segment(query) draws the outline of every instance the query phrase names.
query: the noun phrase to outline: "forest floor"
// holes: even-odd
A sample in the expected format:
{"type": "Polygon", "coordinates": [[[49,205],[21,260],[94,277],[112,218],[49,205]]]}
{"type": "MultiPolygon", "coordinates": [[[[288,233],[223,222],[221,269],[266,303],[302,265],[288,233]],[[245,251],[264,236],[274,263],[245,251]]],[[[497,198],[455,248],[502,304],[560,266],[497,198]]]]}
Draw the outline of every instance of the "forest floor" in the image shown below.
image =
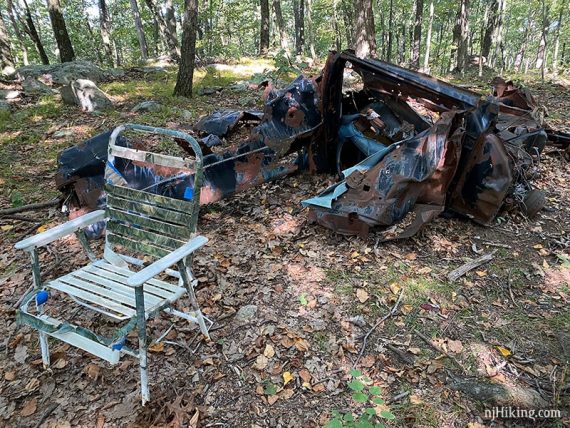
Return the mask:
{"type": "MultiPolygon", "coordinates": [[[[340,236],[309,222],[300,202],[335,181],[333,177],[302,174],[260,186],[202,209],[198,228],[210,241],[194,260],[199,281],[198,298],[207,316],[216,321],[210,342],[201,341],[194,326],[165,316],[149,324],[155,338],[170,329],[163,342],[152,344],[149,364],[152,402],[144,408],[140,406],[137,363],[128,356],[116,367],[62,344],[51,343],[52,370],[43,371],[36,332],[16,326],[14,306],[32,282],[27,255],[12,249],[17,240],[65,220],[55,209],[24,213],[32,222],[0,219],[2,250],[0,257],[0,348],[0,426],[29,427],[114,426],[287,427],[321,427],[335,410],[360,415],[366,406],[353,401],[349,373],[363,346],[363,336],[402,298],[395,314],[372,331],[357,367],[377,387],[396,420],[385,421],[388,427],[558,426],[568,423],[570,364],[570,252],[570,167],[558,154],[544,155],[535,185],[546,193],[549,208],[530,221],[517,212],[503,213],[490,228],[466,220],[437,218],[413,238],[379,245],[373,232],[368,239],[340,236]],[[537,408],[565,410],[566,419],[488,421],[484,414],[492,405],[480,403],[485,393],[475,387],[486,382],[503,387],[502,398],[506,404],[530,400],[537,408]],[[495,250],[495,258],[451,284],[446,275],[467,260],[495,250]],[[249,316],[237,312],[246,305],[254,305],[249,316]]],[[[217,109],[261,106],[261,93],[225,91],[188,100],[171,97],[176,70],[157,77],[133,76],[101,86],[117,104],[111,112],[85,114],[52,98],[36,99],[18,107],[11,117],[0,117],[0,208],[47,200],[58,195],[54,182],[57,152],[126,121],[174,128],[187,125],[172,108],[142,115],[129,111],[138,102],[153,99],[167,106],[191,110],[194,123],[200,115],[217,109]]],[[[552,124],[570,130],[570,91],[531,79],[527,85],[538,100],[548,108],[552,124]]],[[[79,243],[70,237],[53,245],[41,256],[47,279],[60,275],[85,262],[79,243]]],[[[198,70],[197,87],[224,86],[252,75],[246,63],[239,74],[198,70]]],[[[489,81],[468,80],[486,93],[489,81]]]]}

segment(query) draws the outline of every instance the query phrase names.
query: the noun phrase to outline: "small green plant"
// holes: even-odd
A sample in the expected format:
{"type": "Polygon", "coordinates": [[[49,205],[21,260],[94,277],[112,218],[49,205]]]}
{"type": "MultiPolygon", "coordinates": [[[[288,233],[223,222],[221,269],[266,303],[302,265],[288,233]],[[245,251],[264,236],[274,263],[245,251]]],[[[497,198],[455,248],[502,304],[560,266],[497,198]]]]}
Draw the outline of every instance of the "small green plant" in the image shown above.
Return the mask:
{"type": "Polygon", "coordinates": [[[362,412],[359,416],[354,416],[352,412],[343,413],[337,410],[331,412],[331,419],[325,424],[324,428],[340,428],[344,427],[353,428],[383,428],[386,426],[380,421],[385,420],[393,420],[395,417],[385,404],[384,400],[380,398],[381,388],[377,386],[373,386],[371,380],[355,369],[351,369],[350,372],[352,379],[347,385],[352,392],[352,398],[354,402],[365,406],[362,412]]]}

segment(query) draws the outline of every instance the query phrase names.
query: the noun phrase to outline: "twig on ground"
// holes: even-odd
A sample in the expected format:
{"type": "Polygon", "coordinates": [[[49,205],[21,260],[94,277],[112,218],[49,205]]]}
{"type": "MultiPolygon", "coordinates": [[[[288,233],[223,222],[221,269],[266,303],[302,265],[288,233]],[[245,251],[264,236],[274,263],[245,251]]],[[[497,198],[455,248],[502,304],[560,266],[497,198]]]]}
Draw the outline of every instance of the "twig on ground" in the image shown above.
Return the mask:
{"type": "Polygon", "coordinates": [[[391,404],[398,401],[407,396],[410,395],[410,391],[405,391],[393,397],[392,399],[388,400],[388,403],[386,404],[391,404]]]}
{"type": "Polygon", "coordinates": [[[366,347],[367,343],[369,337],[376,328],[385,321],[389,318],[393,316],[396,312],[401,301],[403,294],[404,290],[405,289],[401,288],[397,299],[394,305],[388,314],[386,315],[374,324],[364,337],[362,346],[358,356],[353,364],[353,368],[356,367],[362,357],[366,347]]]}
{"type": "Polygon", "coordinates": [[[489,246],[494,247],[510,249],[513,247],[507,244],[499,243],[497,243],[488,241],[484,241],[480,238],[476,237],[473,239],[478,239],[480,242],[480,244],[489,246]]]}
{"type": "Polygon", "coordinates": [[[449,273],[447,277],[450,282],[454,282],[455,281],[468,272],[492,260],[497,250],[495,250],[490,253],[482,256],[476,259],[470,261],[464,264],[458,268],[449,273]]]}
{"type": "Polygon", "coordinates": [[[38,220],[34,218],[18,215],[11,215],[7,214],[9,215],[2,215],[0,216],[0,220],[14,220],[27,222],[31,222],[38,223],[38,220]]]}
{"type": "Polygon", "coordinates": [[[512,269],[509,269],[507,281],[508,289],[511,300],[515,306],[519,307],[519,305],[516,301],[514,297],[514,296],[511,285],[512,283],[511,279],[512,269]]]}
{"type": "Polygon", "coordinates": [[[61,198],[57,198],[46,202],[39,203],[35,203],[13,208],[11,208],[0,210],[0,216],[10,215],[22,212],[29,211],[37,210],[51,207],[56,206],[60,204],[62,200],[61,198]]]}
{"type": "Polygon", "coordinates": [[[434,344],[431,340],[422,333],[415,329],[412,331],[423,341],[431,347],[436,351],[450,359],[452,362],[462,370],[463,374],[468,374],[468,373],[464,366],[453,356],[449,354],[438,346],[434,344]]]}
{"type": "Polygon", "coordinates": [[[39,428],[48,417],[56,410],[59,405],[58,403],[52,403],[46,410],[42,415],[38,422],[36,423],[35,428],[39,428]]]}

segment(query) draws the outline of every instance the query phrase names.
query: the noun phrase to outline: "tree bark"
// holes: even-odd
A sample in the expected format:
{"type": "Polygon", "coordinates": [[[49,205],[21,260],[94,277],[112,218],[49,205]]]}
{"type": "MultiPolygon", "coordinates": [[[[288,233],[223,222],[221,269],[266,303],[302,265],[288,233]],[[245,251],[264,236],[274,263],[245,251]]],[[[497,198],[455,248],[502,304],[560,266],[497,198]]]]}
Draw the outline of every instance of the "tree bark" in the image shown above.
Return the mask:
{"type": "Polygon", "coordinates": [[[99,10],[99,14],[100,32],[103,44],[103,48],[107,62],[111,67],[115,67],[115,63],[113,53],[113,48],[111,38],[111,23],[109,17],[107,6],[105,0],[98,0],[99,10]]]}
{"type": "Polygon", "coordinates": [[[544,80],[545,64],[545,58],[547,46],[547,39],[549,27],[549,9],[546,5],[546,1],[542,0],[541,4],[542,18],[542,28],[540,40],[539,45],[537,52],[536,60],[535,65],[536,69],[540,69],[541,71],[542,80],[544,80]]]}
{"type": "Polygon", "coordinates": [[[434,1],[430,0],[429,11],[429,16],[427,32],[426,37],[426,47],[424,59],[424,63],[423,68],[424,72],[429,73],[430,71],[429,63],[430,55],[431,43],[432,31],[434,15],[434,1]]]}
{"type": "Polygon", "coordinates": [[[176,85],[175,84],[174,95],[192,97],[193,77],[195,61],[196,39],[196,31],[198,20],[198,5],[197,0],[185,0],[185,7],[184,18],[182,26],[182,36],[181,55],[176,85]]]}
{"type": "Polygon", "coordinates": [[[280,48],[284,51],[286,56],[289,57],[290,54],[289,49],[289,42],[284,20],[281,7],[281,0],[273,0],[273,9],[275,16],[276,25],[277,27],[280,40],[280,48]]]}
{"type": "Polygon", "coordinates": [[[312,18],[312,0],[306,0],[306,17],[307,25],[308,41],[309,53],[312,59],[315,59],[316,57],[314,38],[314,28],[312,18]]]}
{"type": "Polygon", "coordinates": [[[58,48],[60,60],[62,62],[69,62],[75,60],[75,53],[69,36],[59,0],[47,0],[49,14],[52,27],[58,48]]]}
{"type": "Polygon", "coordinates": [[[354,15],[353,4],[351,0],[340,0],[343,11],[343,18],[346,36],[346,46],[350,46],[353,42],[354,36],[354,15]]]}
{"type": "Polygon", "coordinates": [[[141,60],[146,61],[148,57],[148,48],[139,9],[137,2],[137,0],[130,0],[130,3],[133,16],[141,53],[141,60]]]}
{"type": "Polygon", "coordinates": [[[25,25],[23,24],[24,29],[30,37],[33,42],[40,59],[44,65],[49,65],[49,59],[44,48],[37,30],[34,23],[29,7],[26,1],[27,0],[23,0],[25,11],[25,25]]]}
{"type": "Polygon", "coordinates": [[[560,34],[560,29],[563,21],[564,13],[567,9],[566,0],[562,0],[560,7],[558,19],[556,27],[554,44],[553,59],[552,66],[554,75],[558,73],[558,68],[559,62],[558,58],[559,54],[560,34]]]}
{"type": "Polygon", "coordinates": [[[499,8],[496,31],[495,40],[496,38],[495,47],[495,51],[492,64],[494,68],[500,60],[500,68],[501,72],[504,67],[503,42],[503,38],[504,16],[506,8],[506,0],[499,0],[499,8]]]}
{"type": "Polygon", "coordinates": [[[10,47],[10,43],[7,31],[4,22],[0,14],[0,74],[4,74],[8,69],[12,69],[12,73],[13,71],[14,63],[12,53],[10,47]]]}
{"type": "Polygon", "coordinates": [[[422,30],[423,6],[423,0],[415,0],[415,18],[413,36],[413,42],[411,64],[412,69],[419,69],[420,59],[421,32],[422,30]]]}
{"type": "Polygon", "coordinates": [[[463,73],[467,62],[468,46],[469,23],[468,18],[469,0],[460,0],[458,11],[456,17],[456,22],[453,31],[453,42],[454,46],[452,48],[452,71],[463,73]]]}
{"type": "Polygon", "coordinates": [[[294,17],[296,41],[295,45],[296,55],[300,56],[303,54],[305,42],[304,15],[305,15],[304,8],[304,0],[293,0],[294,17]]]}
{"type": "Polygon", "coordinates": [[[166,14],[164,17],[154,0],[145,0],[146,4],[154,18],[161,37],[168,50],[170,57],[176,61],[178,61],[180,57],[180,50],[178,46],[178,40],[176,34],[176,23],[174,15],[174,10],[172,0],[168,0],[166,3],[166,14]]]}
{"type": "Polygon", "coordinates": [[[29,64],[28,55],[28,51],[26,46],[21,32],[20,33],[19,21],[19,17],[17,16],[17,12],[14,8],[12,0],[7,0],[7,10],[10,21],[15,34],[21,49],[22,49],[23,62],[24,66],[29,64]]]}
{"type": "Polygon", "coordinates": [[[376,39],[372,0],[355,0],[354,8],[357,15],[356,17],[355,36],[353,43],[356,55],[360,58],[372,57],[376,57],[376,39]]]}
{"type": "Polygon", "coordinates": [[[388,37],[386,57],[386,61],[389,62],[391,61],[392,48],[394,35],[393,28],[394,24],[393,19],[393,0],[390,0],[389,7],[388,30],[388,37]]]}
{"type": "Polygon", "coordinates": [[[270,37],[270,28],[269,21],[270,23],[269,4],[269,0],[260,0],[260,10],[261,14],[260,27],[260,38],[259,51],[260,55],[267,55],[269,47],[270,37]]]}

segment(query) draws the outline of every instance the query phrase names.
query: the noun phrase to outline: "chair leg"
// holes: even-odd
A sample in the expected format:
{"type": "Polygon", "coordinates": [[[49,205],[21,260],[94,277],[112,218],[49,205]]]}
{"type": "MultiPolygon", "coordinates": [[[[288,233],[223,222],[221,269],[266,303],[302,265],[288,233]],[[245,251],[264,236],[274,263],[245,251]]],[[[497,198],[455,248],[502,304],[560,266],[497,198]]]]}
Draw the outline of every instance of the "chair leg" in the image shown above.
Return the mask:
{"type": "Polygon", "coordinates": [[[178,266],[180,274],[190,299],[192,307],[195,313],[201,333],[210,341],[210,336],[207,328],[194,291],[194,287],[197,283],[197,280],[191,280],[192,277],[188,267],[184,262],[179,262],[178,266]]]}
{"type": "Polygon", "coordinates": [[[145,316],[143,287],[137,287],[135,291],[135,296],[137,312],[137,321],[139,345],[139,362],[141,386],[141,397],[143,406],[150,400],[150,396],[148,382],[147,351],[146,321],[145,316]]]}
{"type": "Polygon", "coordinates": [[[44,369],[46,370],[49,368],[50,364],[50,358],[48,340],[48,335],[45,333],[40,331],[39,334],[40,347],[42,356],[42,360],[44,369]]]}

